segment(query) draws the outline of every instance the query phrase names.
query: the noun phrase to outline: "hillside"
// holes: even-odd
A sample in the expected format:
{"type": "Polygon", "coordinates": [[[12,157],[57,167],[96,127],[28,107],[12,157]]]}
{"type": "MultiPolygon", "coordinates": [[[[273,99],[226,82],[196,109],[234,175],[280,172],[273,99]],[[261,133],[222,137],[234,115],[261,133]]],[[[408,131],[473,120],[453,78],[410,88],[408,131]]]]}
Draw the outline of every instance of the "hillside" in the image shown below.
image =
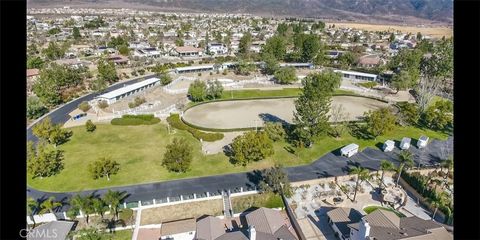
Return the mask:
{"type": "Polygon", "coordinates": [[[28,7],[43,7],[66,6],[111,7],[113,2],[113,6],[129,8],[146,8],[170,10],[183,10],[213,12],[248,13],[270,16],[287,16],[310,17],[337,20],[345,20],[373,22],[386,22],[407,23],[417,22],[423,19],[432,22],[451,23],[453,18],[453,0],[242,0],[238,1],[224,0],[122,0],[107,2],[109,1],[89,0],[27,0],[28,7]]]}

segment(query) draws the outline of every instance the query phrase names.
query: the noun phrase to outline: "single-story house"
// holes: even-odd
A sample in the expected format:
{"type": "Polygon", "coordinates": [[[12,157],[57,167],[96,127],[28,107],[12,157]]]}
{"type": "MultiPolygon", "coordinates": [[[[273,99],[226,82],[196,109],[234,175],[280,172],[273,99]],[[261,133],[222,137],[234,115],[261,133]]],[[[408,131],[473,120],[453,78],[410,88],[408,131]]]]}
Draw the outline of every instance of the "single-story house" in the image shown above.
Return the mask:
{"type": "Polygon", "coordinates": [[[129,60],[128,57],[120,55],[111,55],[106,59],[109,61],[113,61],[115,65],[120,65],[129,64],[129,60]]]}
{"type": "Polygon", "coordinates": [[[271,209],[262,207],[245,215],[247,230],[243,230],[232,228],[227,228],[225,223],[221,219],[211,216],[206,217],[197,221],[195,239],[198,240],[271,240],[275,239],[292,240],[296,240],[297,238],[292,226],[289,225],[288,217],[283,217],[278,210],[271,209]]]}
{"type": "Polygon", "coordinates": [[[363,56],[362,56],[358,59],[357,66],[366,68],[370,68],[379,66],[385,63],[384,62],[378,55],[365,55],[363,56]]]}
{"type": "Polygon", "coordinates": [[[160,237],[161,240],[180,239],[194,239],[196,227],[196,222],[194,218],[190,218],[190,219],[181,220],[168,222],[163,222],[161,226],[160,237]]]}
{"type": "Polygon", "coordinates": [[[190,46],[186,46],[182,47],[176,47],[174,53],[174,55],[182,57],[191,57],[189,56],[197,57],[201,57],[203,52],[203,49],[201,48],[197,48],[190,46]]]}
{"type": "MultiPolygon", "coordinates": [[[[69,233],[72,229],[75,224],[74,222],[66,221],[53,221],[38,226],[31,230],[27,233],[26,231],[25,233],[27,240],[48,240],[52,239],[61,240],[66,240],[69,233]]],[[[20,235],[22,235],[22,231],[20,231],[20,235]]]]}
{"type": "Polygon", "coordinates": [[[378,209],[365,216],[361,216],[361,214],[352,208],[337,208],[327,212],[327,214],[330,225],[338,237],[343,240],[363,240],[367,239],[388,240],[406,239],[417,240],[422,240],[426,239],[433,240],[450,240],[454,238],[443,226],[431,220],[424,220],[415,216],[409,217],[399,217],[393,212],[381,209],[378,209]]]}

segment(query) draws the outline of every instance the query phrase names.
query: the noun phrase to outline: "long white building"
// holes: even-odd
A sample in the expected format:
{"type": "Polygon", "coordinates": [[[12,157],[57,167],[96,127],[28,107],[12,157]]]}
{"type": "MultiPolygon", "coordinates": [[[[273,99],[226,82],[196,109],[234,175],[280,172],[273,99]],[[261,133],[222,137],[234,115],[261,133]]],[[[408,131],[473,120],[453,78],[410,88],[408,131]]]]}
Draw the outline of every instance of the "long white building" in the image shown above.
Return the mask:
{"type": "Polygon", "coordinates": [[[356,81],[366,81],[364,80],[372,81],[376,81],[378,77],[378,75],[366,73],[352,71],[336,70],[333,72],[338,72],[342,74],[342,77],[348,79],[356,81]]]}
{"type": "Polygon", "coordinates": [[[109,104],[111,104],[121,99],[126,97],[137,93],[154,86],[160,83],[160,79],[153,77],[155,78],[150,78],[146,80],[129,85],[126,86],[103,94],[94,98],[98,101],[105,101],[109,104]]]}

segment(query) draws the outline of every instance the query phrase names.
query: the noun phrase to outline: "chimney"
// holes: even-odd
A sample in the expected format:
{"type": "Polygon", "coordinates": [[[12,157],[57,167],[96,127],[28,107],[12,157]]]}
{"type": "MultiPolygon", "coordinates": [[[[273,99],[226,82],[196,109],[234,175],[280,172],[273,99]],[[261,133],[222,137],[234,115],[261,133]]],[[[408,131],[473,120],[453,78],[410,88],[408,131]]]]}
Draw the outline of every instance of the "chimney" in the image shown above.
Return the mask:
{"type": "Polygon", "coordinates": [[[249,240],[256,240],[256,234],[255,225],[254,227],[253,225],[249,227],[249,240]]]}
{"type": "Polygon", "coordinates": [[[368,222],[366,221],[362,222],[365,224],[363,224],[364,232],[364,236],[366,239],[369,235],[370,231],[370,226],[368,222]]]}
{"type": "Polygon", "coordinates": [[[357,240],[362,240],[367,239],[368,236],[369,238],[370,230],[370,226],[368,222],[363,219],[360,222],[359,230],[358,233],[357,237],[354,238],[357,240]]]}

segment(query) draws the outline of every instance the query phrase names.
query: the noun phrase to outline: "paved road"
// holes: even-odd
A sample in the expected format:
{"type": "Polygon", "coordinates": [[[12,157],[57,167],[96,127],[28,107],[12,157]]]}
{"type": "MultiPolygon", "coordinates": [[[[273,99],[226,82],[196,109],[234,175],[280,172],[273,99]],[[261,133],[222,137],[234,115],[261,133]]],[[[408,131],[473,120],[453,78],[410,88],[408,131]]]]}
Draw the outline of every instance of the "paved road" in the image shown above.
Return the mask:
{"type": "MultiPolygon", "coordinates": [[[[43,117],[50,117],[53,123],[57,123],[63,124],[70,119],[69,113],[76,109],[79,104],[84,101],[89,101],[93,99],[98,95],[102,93],[92,93],[83,96],[79,98],[65,104],[43,117]]],[[[137,82],[141,81],[153,76],[152,74],[118,83],[106,88],[105,92],[114,90],[122,87],[126,85],[130,85],[137,82]]],[[[32,134],[31,128],[34,124],[27,128],[27,141],[37,142],[38,139],[32,134]]]]}
{"type": "MultiPolygon", "coordinates": [[[[252,188],[258,184],[259,178],[258,172],[251,172],[203,177],[191,179],[185,179],[165,182],[135,185],[124,187],[114,187],[109,189],[120,191],[125,191],[130,195],[126,198],[125,202],[148,201],[169,197],[177,197],[180,195],[189,195],[194,193],[201,194],[207,192],[214,192],[219,193],[222,189],[248,188],[252,188]]],[[[325,155],[309,165],[287,168],[287,170],[290,181],[300,181],[332,176],[338,176],[347,175],[349,166],[359,165],[372,170],[378,170],[381,160],[388,160],[398,165],[397,155],[399,151],[398,149],[388,153],[381,152],[379,149],[367,148],[365,150],[349,158],[341,156],[335,151],[325,155]]],[[[432,140],[425,149],[420,150],[413,146],[410,149],[414,156],[415,163],[424,166],[431,166],[439,163],[441,158],[442,153],[441,149],[447,147],[453,150],[453,137],[450,137],[445,141],[432,140]]],[[[29,189],[28,195],[35,198],[44,199],[52,195],[56,196],[57,200],[65,200],[76,193],[87,194],[93,193],[100,195],[107,191],[104,189],[91,191],[60,193],[50,193],[29,189]]]]}

